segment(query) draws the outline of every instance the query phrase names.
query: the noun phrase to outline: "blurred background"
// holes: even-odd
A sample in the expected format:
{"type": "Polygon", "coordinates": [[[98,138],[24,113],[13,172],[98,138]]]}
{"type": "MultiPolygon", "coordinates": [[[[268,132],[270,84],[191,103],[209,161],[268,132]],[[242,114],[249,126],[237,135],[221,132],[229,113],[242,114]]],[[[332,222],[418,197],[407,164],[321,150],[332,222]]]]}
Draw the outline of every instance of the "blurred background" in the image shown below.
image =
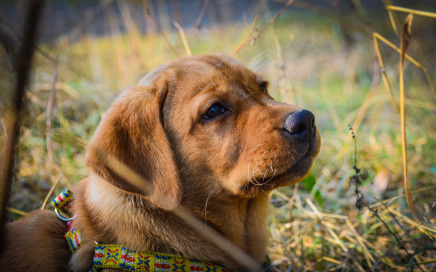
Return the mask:
{"type": "MultiPolygon", "coordinates": [[[[322,148],[311,174],[300,185],[276,190],[271,194],[270,243],[269,254],[276,268],[284,271],[436,271],[435,223],[436,195],[436,94],[434,90],[436,67],[436,2],[432,0],[401,1],[379,0],[298,0],[292,1],[270,0],[232,0],[88,1],[45,1],[31,76],[25,99],[26,105],[21,125],[21,136],[16,154],[15,173],[9,204],[9,220],[16,220],[27,212],[40,207],[50,189],[60,176],[55,163],[73,185],[89,173],[84,163],[85,147],[92,136],[103,114],[121,91],[138,82],[141,77],[157,66],[178,57],[219,52],[231,55],[271,81],[270,92],[275,99],[307,108],[314,112],[322,138],[322,148]],[[407,52],[415,61],[406,60],[404,69],[408,176],[414,204],[419,213],[419,220],[412,215],[405,199],[399,105],[400,54],[388,45],[386,40],[399,48],[402,27],[409,12],[388,11],[389,5],[427,12],[414,15],[407,52]],[[49,99],[54,78],[56,94],[52,110],[50,134],[53,162],[47,152],[46,138],[49,99]],[[366,207],[356,208],[354,159],[360,169],[359,180],[366,207]],[[349,128],[353,128],[356,138],[357,152],[349,128]],[[374,32],[378,43],[375,47],[374,32]]],[[[11,58],[3,44],[0,48],[0,146],[3,150],[8,137],[5,128],[5,114],[10,104],[15,82],[11,58]]],[[[0,28],[13,40],[20,42],[28,1],[2,1],[0,5],[0,28]]],[[[66,179],[62,177],[55,193],[68,186],[66,179]]]]}

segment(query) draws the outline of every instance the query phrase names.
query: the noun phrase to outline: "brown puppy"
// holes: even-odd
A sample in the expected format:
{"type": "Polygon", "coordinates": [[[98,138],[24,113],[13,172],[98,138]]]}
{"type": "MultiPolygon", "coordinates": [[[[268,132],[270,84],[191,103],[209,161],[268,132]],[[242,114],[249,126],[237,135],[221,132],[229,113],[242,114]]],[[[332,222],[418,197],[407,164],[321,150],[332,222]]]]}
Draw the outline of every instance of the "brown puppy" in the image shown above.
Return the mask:
{"type": "Polygon", "coordinates": [[[188,211],[203,222],[205,226],[215,230],[260,264],[264,258],[268,236],[266,225],[268,194],[272,189],[301,181],[308,173],[320,146],[320,138],[311,113],[296,106],[280,103],[273,100],[267,91],[267,82],[230,57],[219,54],[178,59],[156,69],[143,78],[138,85],[124,92],[107,112],[88,147],[87,162],[92,174],[74,188],[73,212],[76,216],[72,225],[81,231],[85,244],[73,255],[69,265],[73,271],[87,271],[91,266],[94,242],[109,244],[121,244],[132,250],[150,251],[175,254],[217,263],[232,271],[246,271],[247,267],[238,262],[237,258],[201,235],[172,210],[180,207],[188,211]],[[134,181],[119,170],[125,166],[144,182],[134,181]],[[116,167],[107,160],[116,160],[116,167]]]}

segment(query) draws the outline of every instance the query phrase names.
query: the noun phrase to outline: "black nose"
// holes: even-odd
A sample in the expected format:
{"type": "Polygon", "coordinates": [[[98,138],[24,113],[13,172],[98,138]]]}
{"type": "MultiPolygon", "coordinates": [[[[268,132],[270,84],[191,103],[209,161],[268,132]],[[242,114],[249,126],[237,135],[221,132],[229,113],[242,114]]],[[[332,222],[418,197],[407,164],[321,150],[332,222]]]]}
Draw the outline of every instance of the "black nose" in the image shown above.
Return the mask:
{"type": "Polygon", "coordinates": [[[284,124],[284,128],[292,137],[314,136],[316,132],[315,123],[315,118],[313,114],[309,111],[304,109],[294,113],[287,117],[284,124]]]}

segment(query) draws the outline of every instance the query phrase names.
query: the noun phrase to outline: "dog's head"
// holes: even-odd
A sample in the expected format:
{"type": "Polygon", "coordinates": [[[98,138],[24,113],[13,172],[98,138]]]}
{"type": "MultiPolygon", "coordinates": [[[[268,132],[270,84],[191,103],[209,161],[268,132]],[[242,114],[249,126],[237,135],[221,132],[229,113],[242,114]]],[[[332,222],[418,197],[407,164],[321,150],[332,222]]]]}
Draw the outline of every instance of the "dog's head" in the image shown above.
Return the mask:
{"type": "Polygon", "coordinates": [[[299,107],[274,101],[268,93],[266,81],[237,61],[225,55],[215,54],[178,59],[156,69],[144,77],[139,84],[123,93],[104,117],[88,148],[87,163],[91,170],[122,190],[144,195],[153,203],[164,208],[171,209],[184,198],[191,198],[214,190],[230,197],[254,197],[260,192],[299,182],[307,175],[320,148],[320,137],[315,124],[315,119],[312,113],[299,107]],[[137,183],[132,183],[106,164],[98,154],[108,154],[153,185],[153,192],[142,189],[137,183]]]}

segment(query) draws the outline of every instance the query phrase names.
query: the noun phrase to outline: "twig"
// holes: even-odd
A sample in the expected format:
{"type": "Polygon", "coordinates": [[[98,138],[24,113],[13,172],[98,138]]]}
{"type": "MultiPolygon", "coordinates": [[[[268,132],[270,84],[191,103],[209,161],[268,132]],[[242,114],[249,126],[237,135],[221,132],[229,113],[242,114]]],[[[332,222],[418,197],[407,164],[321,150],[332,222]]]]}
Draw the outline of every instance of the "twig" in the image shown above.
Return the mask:
{"type": "Polygon", "coordinates": [[[72,188],[73,186],[71,182],[63,172],[60,167],[57,163],[54,158],[52,147],[51,133],[52,123],[52,115],[55,97],[56,92],[57,72],[56,66],[57,61],[52,57],[51,58],[48,54],[47,59],[52,62],[52,86],[50,95],[47,107],[47,117],[46,126],[47,124],[46,136],[47,152],[51,163],[55,168],[58,173],[63,177],[68,187],[72,188]]]}
{"type": "Polygon", "coordinates": [[[342,266],[341,272],[345,272],[346,270],[347,265],[349,256],[349,249],[347,245],[347,249],[345,258],[343,263],[342,266]]]}
{"type": "Polygon", "coordinates": [[[380,73],[380,66],[378,62],[377,63],[377,58],[375,58],[373,64],[373,77],[371,86],[369,91],[365,99],[360,108],[355,121],[353,125],[354,130],[358,130],[367,110],[369,105],[370,99],[373,95],[379,83],[380,73]]]}
{"type": "Polygon", "coordinates": [[[20,39],[16,33],[13,29],[12,25],[0,19],[0,42],[11,61],[12,62],[13,62],[17,52],[17,50],[20,46],[20,39]]]}
{"type": "Polygon", "coordinates": [[[274,35],[274,40],[278,54],[279,63],[279,67],[281,71],[281,78],[279,81],[279,85],[280,85],[279,89],[284,101],[296,103],[295,97],[292,90],[292,85],[290,89],[289,88],[291,98],[289,98],[286,92],[285,84],[287,79],[286,74],[286,69],[283,58],[282,53],[282,51],[277,35],[274,35]]]}
{"type": "Polygon", "coordinates": [[[200,29],[201,25],[201,22],[204,15],[206,9],[209,3],[209,0],[204,0],[202,8],[198,17],[196,21],[195,20],[194,28],[196,29],[200,29]]]}
{"type": "Polygon", "coordinates": [[[252,37],[255,39],[258,37],[272,24],[285,12],[294,1],[295,0],[289,0],[282,9],[278,12],[276,14],[273,18],[258,31],[256,37],[252,37]]]}
{"type": "MultiPolygon", "coordinates": [[[[404,55],[406,59],[407,59],[413,64],[424,72],[429,85],[432,91],[434,96],[436,97],[436,91],[435,87],[434,87],[429,73],[427,68],[423,66],[409,55],[406,52],[404,55]]],[[[396,51],[401,54],[401,50],[391,42],[379,34],[375,32],[373,32],[373,36],[375,41],[376,47],[377,48],[378,47],[378,43],[376,43],[376,39],[380,40],[390,47],[396,51]]],[[[383,73],[384,71],[383,63],[381,61],[382,71],[383,73]]],[[[378,50],[378,55],[380,61],[381,56],[378,50]]]]}
{"type": "Polygon", "coordinates": [[[176,51],[172,45],[170,43],[168,39],[164,33],[163,32],[160,26],[152,14],[149,8],[150,7],[144,6],[146,13],[156,26],[159,32],[164,39],[167,45],[170,49],[176,58],[178,58],[179,57],[176,51]]]}
{"type": "Polygon", "coordinates": [[[8,207],[5,209],[9,212],[23,216],[25,216],[28,214],[25,212],[14,208],[8,207]]]}
{"type": "Polygon", "coordinates": [[[56,181],[51,188],[46,197],[40,209],[43,210],[44,210],[48,201],[56,188],[59,184],[62,177],[62,175],[60,175],[57,179],[56,181]]]}
{"type": "Polygon", "coordinates": [[[289,202],[290,203],[289,206],[290,211],[288,212],[290,212],[289,217],[289,222],[292,222],[293,216],[293,212],[294,202],[296,198],[298,191],[299,183],[297,183],[296,185],[295,183],[294,191],[292,197],[289,202]]]}
{"type": "Polygon", "coordinates": [[[258,20],[258,16],[256,15],[254,19],[253,24],[250,30],[244,40],[241,42],[233,53],[232,56],[234,57],[245,45],[246,47],[247,42],[249,41],[251,36],[254,31],[258,20]]]}
{"type": "MultiPolygon", "coordinates": [[[[52,112],[54,104],[56,89],[55,87],[57,83],[57,59],[42,49],[36,44],[32,42],[32,45],[40,55],[47,59],[52,65],[52,80],[51,91],[47,108],[47,119],[46,126],[47,124],[46,139],[47,150],[51,164],[53,164],[55,168],[60,175],[64,177],[65,181],[70,188],[72,187],[72,183],[70,181],[61,169],[54,159],[54,154],[53,156],[51,137],[52,112]]],[[[15,37],[17,37],[17,41],[15,42],[15,46],[19,46],[25,42],[17,36],[10,25],[7,29],[3,29],[15,37]]]]}
{"type": "MultiPolygon", "coordinates": [[[[252,34],[251,35],[251,30],[249,34],[244,40],[238,47],[232,55],[233,56],[234,56],[241,50],[243,46],[245,46],[248,41],[250,41],[250,44],[254,44],[258,37],[272,24],[285,12],[294,1],[295,0],[289,0],[281,10],[277,12],[275,16],[266,24],[257,31],[252,34]]],[[[253,26],[252,30],[254,29],[255,25],[254,23],[253,26]]],[[[256,24],[257,20],[255,17],[255,22],[256,24]]]]}
{"type": "Polygon", "coordinates": [[[390,98],[396,112],[399,113],[399,109],[397,104],[394,98],[392,90],[390,83],[386,74],[383,60],[381,56],[380,50],[376,33],[373,33],[373,39],[374,45],[381,71],[383,81],[386,87],[390,98]]]}
{"type": "Polygon", "coordinates": [[[397,11],[406,13],[413,14],[426,17],[435,18],[436,20],[436,13],[432,12],[423,11],[419,10],[410,9],[396,6],[389,5],[386,7],[388,11],[397,11]]]}
{"type": "Polygon", "coordinates": [[[174,25],[178,30],[184,45],[186,51],[188,56],[191,56],[191,52],[189,46],[184,32],[182,27],[177,22],[173,22],[174,25]]]}
{"type": "Polygon", "coordinates": [[[399,84],[400,88],[400,104],[401,126],[401,135],[402,149],[403,169],[404,187],[406,195],[406,200],[409,207],[413,215],[416,219],[420,220],[420,217],[416,208],[413,201],[409,186],[409,181],[407,175],[407,149],[406,126],[405,105],[404,82],[404,65],[405,55],[410,39],[411,26],[413,18],[413,14],[409,14],[404,24],[401,35],[400,56],[400,80],[399,84]]]}
{"type": "Polygon", "coordinates": [[[97,6],[90,10],[86,12],[77,25],[73,27],[69,33],[67,34],[67,38],[70,43],[76,41],[79,37],[85,33],[86,29],[91,23],[93,19],[97,16],[100,11],[104,9],[115,0],[102,0],[97,6]]]}
{"type": "Polygon", "coordinates": [[[15,59],[14,63],[16,74],[16,84],[12,100],[12,104],[6,116],[7,118],[6,125],[9,136],[5,144],[3,157],[1,161],[0,176],[0,236],[4,234],[2,230],[4,224],[6,207],[9,200],[10,190],[13,178],[14,160],[15,149],[19,139],[20,133],[20,126],[21,116],[24,106],[24,100],[26,87],[28,83],[34,51],[34,43],[37,39],[37,31],[40,21],[40,16],[42,11],[43,1],[41,0],[28,1],[29,6],[25,19],[23,37],[23,41],[15,59]]]}
{"type": "Polygon", "coordinates": [[[353,168],[355,172],[351,179],[355,185],[355,189],[354,193],[356,197],[356,207],[359,209],[366,207],[385,227],[392,235],[399,246],[407,255],[409,259],[413,259],[413,261],[420,270],[423,271],[421,267],[414,257],[414,256],[409,253],[400,239],[393,230],[390,229],[386,222],[382,219],[377,210],[372,209],[370,205],[364,200],[364,194],[360,191],[359,186],[361,183],[361,178],[359,174],[361,170],[357,166],[357,145],[356,136],[350,124],[349,127],[355,145],[354,156],[354,163],[353,168]]]}

